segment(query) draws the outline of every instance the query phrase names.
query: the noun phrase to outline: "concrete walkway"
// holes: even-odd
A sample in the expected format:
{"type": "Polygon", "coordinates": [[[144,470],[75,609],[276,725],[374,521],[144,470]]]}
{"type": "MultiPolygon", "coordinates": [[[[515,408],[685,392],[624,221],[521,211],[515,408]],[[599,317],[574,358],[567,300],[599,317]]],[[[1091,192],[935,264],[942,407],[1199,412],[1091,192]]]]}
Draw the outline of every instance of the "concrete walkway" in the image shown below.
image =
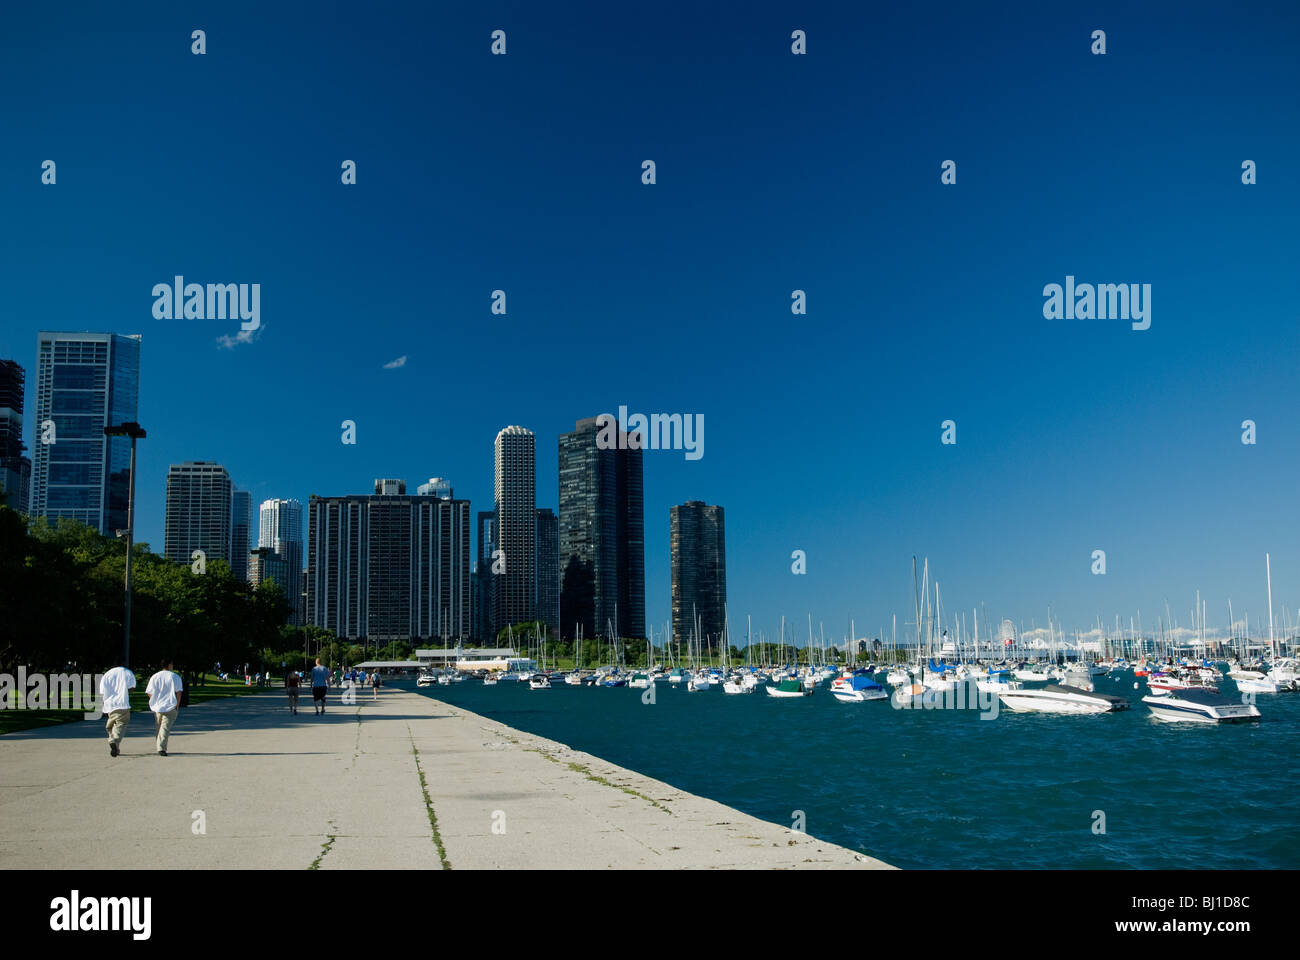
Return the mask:
{"type": "Polygon", "coordinates": [[[888,868],[882,862],[771,823],[412,691],[384,688],[376,704],[366,690],[348,707],[333,690],[326,715],[315,717],[308,692],[297,716],[289,716],[283,691],[232,697],[182,710],[165,759],[154,752],[152,714],[134,714],[119,758],[110,758],[101,721],[81,722],[0,736],[0,869],[63,868],[454,868],[888,868]]]}

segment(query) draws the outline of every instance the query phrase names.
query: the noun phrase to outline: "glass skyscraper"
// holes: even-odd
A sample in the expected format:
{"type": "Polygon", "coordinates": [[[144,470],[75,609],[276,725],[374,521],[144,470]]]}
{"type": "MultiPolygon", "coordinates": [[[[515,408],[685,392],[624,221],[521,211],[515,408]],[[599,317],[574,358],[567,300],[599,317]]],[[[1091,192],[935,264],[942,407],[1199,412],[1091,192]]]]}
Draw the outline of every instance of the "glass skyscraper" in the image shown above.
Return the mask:
{"type": "Polygon", "coordinates": [[[30,513],[35,516],[77,519],[110,536],[127,527],[129,467],[131,440],[128,436],[105,437],[104,427],[138,420],[141,336],[104,333],[39,332],[30,513]],[[53,424],[52,442],[45,442],[48,424],[53,424]]]}
{"type": "Polygon", "coordinates": [[[676,641],[684,642],[693,636],[698,623],[698,638],[703,645],[715,648],[723,641],[725,630],[726,586],[725,529],[724,509],[697,500],[670,507],[670,539],[673,636],[676,641]]]}
{"type": "Polygon", "coordinates": [[[587,637],[604,635],[612,628],[624,638],[645,638],[644,555],[644,520],[642,452],[625,443],[627,434],[618,430],[624,449],[598,447],[599,417],[577,421],[574,432],[559,435],[559,501],[558,522],[561,634],[572,639],[579,624],[587,637]]]}
{"type": "Polygon", "coordinates": [[[239,581],[249,581],[249,556],[252,545],[250,541],[252,516],[251,509],[251,493],[247,491],[234,490],[232,504],[231,565],[233,576],[239,581]]]}

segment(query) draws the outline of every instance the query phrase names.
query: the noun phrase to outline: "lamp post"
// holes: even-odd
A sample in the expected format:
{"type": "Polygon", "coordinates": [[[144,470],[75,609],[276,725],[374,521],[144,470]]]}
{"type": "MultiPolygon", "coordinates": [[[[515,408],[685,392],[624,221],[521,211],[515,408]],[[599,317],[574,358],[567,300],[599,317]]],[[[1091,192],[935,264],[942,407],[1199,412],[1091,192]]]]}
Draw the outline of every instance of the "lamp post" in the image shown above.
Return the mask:
{"type": "Polygon", "coordinates": [[[129,474],[127,527],[125,532],[126,546],[126,553],[124,583],[124,646],[123,667],[129,667],[132,594],[132,565],[133,543],[134,497],[136,466],[136,441],[146,437],[146,431],[136,422],[128,422],[115,426],[104,426],[104,433],[106,437],[127,436],[131,438],[131,448],[129,474]]]}

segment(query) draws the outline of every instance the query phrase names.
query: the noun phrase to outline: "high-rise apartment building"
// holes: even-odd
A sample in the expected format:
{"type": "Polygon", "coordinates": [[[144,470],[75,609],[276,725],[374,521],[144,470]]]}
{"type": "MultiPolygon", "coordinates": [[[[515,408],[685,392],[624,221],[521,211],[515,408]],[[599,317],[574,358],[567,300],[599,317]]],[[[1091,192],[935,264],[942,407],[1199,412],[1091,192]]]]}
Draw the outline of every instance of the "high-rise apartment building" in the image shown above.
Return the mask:
{"type": "Polygon", "coordinates": [[[110,536],[127,526],[131,439],[127,436],[105,436],[104,427],[137,421],[141,338],[107,333],[44,332],[39,332],[34,420],[35,424],[29,510],[31,515],[79,520],[110,536]],[[47,433],[54,442],[42,442],[47,433]]]}
{"type": "Polygon", "coordinates": [[[497,549],[502,550],[503,572],[493,574],[493,629],[498,631],[510,625],[532,621],[536,612],[536,532],[535,479],[535,435],[521,426],[509,426],[499,432],[495,440],[495,497],[497,549]]]}
{"type": "MultiPolygon", "coordinates": [[[[386,643],[393,640],[416,642],[468,641],[470,634],[471,519],[469,501],[429,494],[380,493],[373,496],[313,497],[308,506],[307,566],[307,622],[333,630],[341,638],[386,643]]],[[[386,481],[388,489],[399,490],[398,481],[386,481]]]]}
{"type": "Polygon", "coordinates": [[[233,484],[225,467],[215,462],[191,461],[171,465],[167,474],[164,528],[164,552],[167,559],[190,565],[195,550],[202,550],[208,563],[219,558],[229,563],[231,559],[233,484]]]}
{"type": "Polygon", "coordinates": [[[699,500],[670,507],[670,530],[672,617],[674,639],[683,642],[694,635],[697,622],[699,642],[716,648],[721,644],[725,635],[726,575],[724,510],[721,506],[706,505],[699,500]]]}
{"type": "Polygon", "coordinates": [[[598,442],[603,424],[598,417],[577,421],[574,431],[559,437],[559,519],[560,629],[563,637],[572,638],[581,624],[584,636],[604,635],[612,628],[622,637],[645,637],[644,556],[644,511],[642,451],[625,442],[627,433],[618,434],[624,441],[603,450],[598,442]]]}
{"type": "Polygon", "coordinates": [[[472,637],[476,643],[492,647],[497,637],[492,622],[492,590],[493,586],[492,559],[496,546],[496,514],[493,510],[476,512],[477,531],[476,562],[472,575],[471,600],[473,609],[472,620],[472,637]]]}
{"type": "Polygon", "coordinates": [[[270,549],[283,558],[287,570],[277,579],[284,591],[291,607],[290,624],[301,624],[303,600],[299,588],[299,573],[303,564],[303,513],[301,503],[295,499],[268,499],[259,506],[258,546],[270,549]]]}

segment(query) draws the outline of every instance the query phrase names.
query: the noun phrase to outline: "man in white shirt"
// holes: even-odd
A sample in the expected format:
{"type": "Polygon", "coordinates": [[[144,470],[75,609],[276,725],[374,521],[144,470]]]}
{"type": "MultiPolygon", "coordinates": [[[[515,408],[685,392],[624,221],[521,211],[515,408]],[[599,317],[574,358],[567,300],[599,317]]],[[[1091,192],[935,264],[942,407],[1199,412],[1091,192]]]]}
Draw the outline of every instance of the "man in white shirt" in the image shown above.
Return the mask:
{"type": "Polygon", "coordinates": [[[136,678],[130,670],[121,666],[111,669],[101,676],[99,687],[99,693],[101,700],[101,708],[107,716],[106,728],[111,757],[119,756],[119,746],[130,716],[129,690],[136,687],[136,678]]]}
{"type": "Polygon", "coordinates": [[[183,685],[180,676],[173,672],[173,664],[170,660],[165,663],[165,669],[156,672],[149,680],[146,688],[149,698],[149,705],[155,716],[157,733],[156,743],[158,755],[167,756],[166,749],[170,732],[178,714],[181,692],[183,685]]]}

